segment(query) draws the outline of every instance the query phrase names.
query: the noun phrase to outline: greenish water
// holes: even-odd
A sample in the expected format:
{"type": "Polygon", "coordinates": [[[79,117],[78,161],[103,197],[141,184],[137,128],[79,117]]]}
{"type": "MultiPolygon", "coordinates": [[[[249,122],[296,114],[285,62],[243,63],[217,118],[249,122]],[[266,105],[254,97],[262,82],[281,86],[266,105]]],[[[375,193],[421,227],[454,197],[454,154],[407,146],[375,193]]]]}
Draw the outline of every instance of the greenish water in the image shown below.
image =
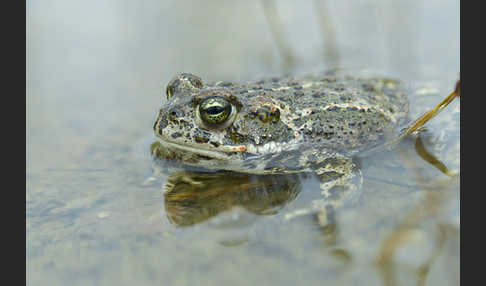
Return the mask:
{"type": "MultiPolygon", "coordinates": [[[[341,209],[336,213],[337,231],[331,236],[321,229],[314,217],[304,215],[289,220],[287,215],[297,209],[308,207],[311,201],[319,197],[318,182],[313,178],[285,178],[259,193],[240,207],[230,207],[246,198],[223,194],[219,197],[227,207],[214,207],[205,219],[193,208],[181,208],[177,200],[168,200],[164,193],[165,176],[153,176],[149,147],[154,139],[151,129],[168,81],[178,71],[192,72],[207,80],[246,80],[282,73],[282,62],[259,1],[216,1],[208,2],[152,1],[27,1],[26,190],[26,251],[27,285],[284,285],[355,285],[459,285],[459,177],[450,178],[419,157],[415,149],[415,138],[406,139],[395,149],[359,159],[364,179],[362,195],[355,206],[341,209]],[[182,227],[172,218],[174,214],[190,219],[190,225],[182,227]],[[391,258],[378,263],[391,250],[391,258]]],[[[353,72],[364,72],[401,78],[410,90],[411,118],[416,117],[442,100],[454,86],[459,74],[459,1],[396,1],[393,6],[385,1],[335,1],[328,4],[334,22],[342,66],[353,72]]],[[[322,70],[322,39],[312,2],[297,4],[292,1],[281,1],[277,7],[300,72],[322,70]]],[[[421,138],[425,147],[450,169],[459,174],[459,100],[429,123],[421,138]]],[[[215,203],[207,198],[191,202],[201,208],[215,203]]]]}

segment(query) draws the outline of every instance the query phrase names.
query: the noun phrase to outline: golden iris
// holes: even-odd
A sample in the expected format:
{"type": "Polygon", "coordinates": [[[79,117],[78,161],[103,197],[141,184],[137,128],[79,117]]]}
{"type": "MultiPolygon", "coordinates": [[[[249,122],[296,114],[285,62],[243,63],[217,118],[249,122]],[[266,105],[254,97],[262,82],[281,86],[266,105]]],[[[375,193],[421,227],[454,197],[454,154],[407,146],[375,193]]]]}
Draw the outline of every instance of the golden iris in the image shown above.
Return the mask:
{"type": "Polygon", "coordinates": [[[226,98],[219,96],[213,96],[205,99],[200,103],[199,108],[199,112],[202,120],[209,124],[218,124],[222,123],[227,120],[231,112],[232,107],[230,102],[226,98]]]}

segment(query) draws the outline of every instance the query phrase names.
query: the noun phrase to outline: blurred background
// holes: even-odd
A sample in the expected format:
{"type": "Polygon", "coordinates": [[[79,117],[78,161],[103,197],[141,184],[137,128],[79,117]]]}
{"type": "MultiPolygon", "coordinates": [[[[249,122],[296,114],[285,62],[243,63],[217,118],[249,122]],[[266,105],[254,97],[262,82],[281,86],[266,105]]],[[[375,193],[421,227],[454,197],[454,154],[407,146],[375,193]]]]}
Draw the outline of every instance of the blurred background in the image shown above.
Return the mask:
{"type": "MultiPolygon", "coordinates": [[[[383,245],[408,213],[426,200],[427,194],[413,172],[396,172],[387,185],[369,187],[362,206],[343,216],[338,247],[328,248],[311,225],[311,220],[285,225],[278,223],[282,211],[271,217],[242,212],[240,227],[224,227],[216,219],[225,220],[224,213],[205,223],[179,229],[167,219],[162,187],[166,179],[146,184],[153,171],[148,147],[153,140],[152,126],[165,94],[165,86],[176,72],[192,72],[207,81],[243,81],[284,74],[287,67],[270,26],[263,1],[126,1],[122,0],[80,1],[26,1],[26,127],[27,285],[226,285],[270,284],[293,285],[297,283],[347,285],[360,281],[360,285],[426,285],[459,285],[459,228],[459,183],[421,160],[417,161],[431,189],[450,189],[447,199],[441,199],[442,213],[426,216],[408,236],[411,242],[397,249],[392,268],[379,268],[375,262],[383,245]]],[[[398,78],[410,89],[411,118],[435,105],[452,90],[459,75],[459,0],[407,1],[403,0],[301,1],[273,1],[272,11],[281,19],[281,31],[295,60],[294,72],[322,71],[329,67],[324,48],[331,40],[325,38],[320,25],[323,17],[333,25],[340,68],[398,78]]],[[[459,171],[459,103],[455,103],[429,125],[424,139],[427,149],[434,152],[449,168],[459,171]]],[[[288,207],[304,205],[313,198],[312,189],[318,182],[304,179],[301,193],[288,207]]],[[[368,162],[370,177],[383,177],[383,170],[375,171],[385,157],[368,162]]],[[[413,154],[413,142],[404,148],[413,154]]]]}

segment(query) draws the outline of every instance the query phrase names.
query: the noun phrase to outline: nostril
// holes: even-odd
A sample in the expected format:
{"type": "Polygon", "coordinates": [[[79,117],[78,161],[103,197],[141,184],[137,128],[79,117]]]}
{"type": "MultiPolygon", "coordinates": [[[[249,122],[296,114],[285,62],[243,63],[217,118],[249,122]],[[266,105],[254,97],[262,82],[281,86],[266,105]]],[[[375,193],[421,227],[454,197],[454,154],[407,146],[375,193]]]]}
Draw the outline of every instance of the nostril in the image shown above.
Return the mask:
{"type": "Polygon", "coordinates": [[[168,116],[169,121],[175,122],[173,121],[178,121],[180,117],[180,113],[177,110],[173,109],[171,110],[169,110],[168,114],[167,118],[168,116]]]}
{"type": "Polygon", "coordinates": [[[176,109],[171,109],[170,111],[169,109],[168,115],[169,113],[169,117],[176,118],[174,117],[178,117],[179,114],[178,113],[176,109]]]}

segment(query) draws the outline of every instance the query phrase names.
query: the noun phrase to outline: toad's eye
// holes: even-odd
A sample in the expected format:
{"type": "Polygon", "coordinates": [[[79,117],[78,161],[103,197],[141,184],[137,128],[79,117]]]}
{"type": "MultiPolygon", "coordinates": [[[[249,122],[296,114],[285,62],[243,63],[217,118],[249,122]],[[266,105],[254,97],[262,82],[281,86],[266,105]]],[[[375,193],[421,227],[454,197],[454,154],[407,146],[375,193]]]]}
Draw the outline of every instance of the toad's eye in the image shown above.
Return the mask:
{"type": "Polygon", "coordinates": [[[212,125],[216,124],[220,124],[224,122],[228,119],[230,115],[232,110],[232,106],[230,102],[226,98],[219,96],[212,96],[205,99],[200,103],[199,108],[199,112],[202,120],[206,123],[212,125]]]}

